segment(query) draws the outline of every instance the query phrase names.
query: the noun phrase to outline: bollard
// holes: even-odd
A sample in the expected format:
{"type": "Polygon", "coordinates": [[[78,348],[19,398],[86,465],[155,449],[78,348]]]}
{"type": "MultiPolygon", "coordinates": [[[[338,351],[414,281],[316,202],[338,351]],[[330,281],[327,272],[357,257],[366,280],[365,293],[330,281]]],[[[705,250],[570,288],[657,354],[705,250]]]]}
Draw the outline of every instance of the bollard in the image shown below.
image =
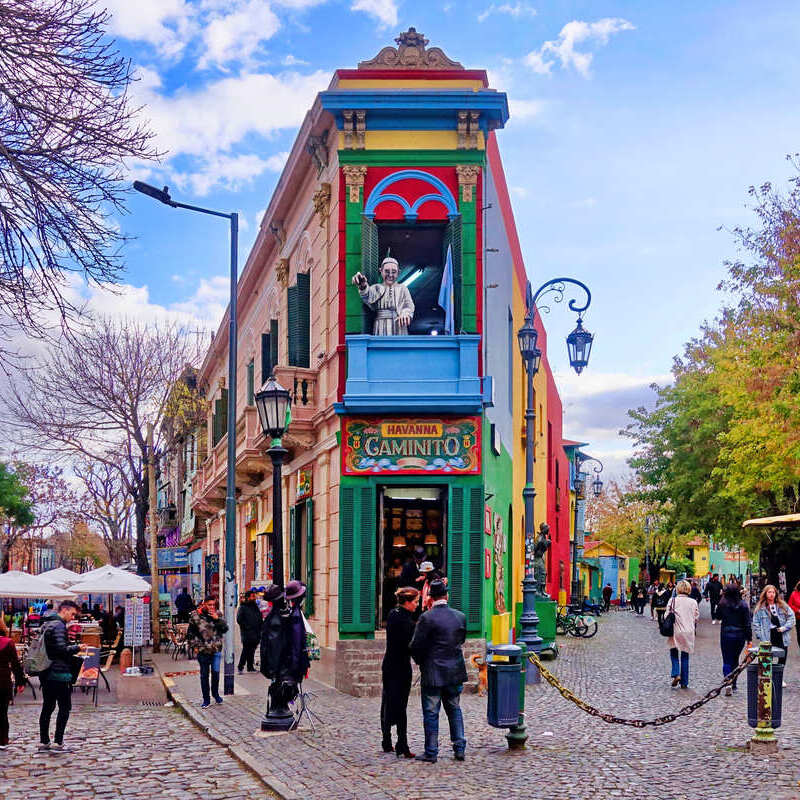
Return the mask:
{"type": "Polygon", "coordinates": [[[525,722],[525,693],[527,678],[527,666],[529,663],[527,657],[527,645],[522,641],[518,641],[517,645],[521,650],[521,659],[519,683],[519,717],[516,725],[511,727],[506,737],[509,749],[512,750],[524,748],[528,737],[525,722]]]}
{"type": "MultiPolygon", "coordinates": [[[[778,648],[773,648],[770,642],[761,642],[757,650],[757,665],[750,665],[748,677],[748,706],[752,705],[752,700],[755,699],[757,712],[754,733],[750,741],[750,751],[760,756],[777,752],[778,746],[773,723],[780,724],[781,708],[780,710],[781,693],[776,697],[773,685],[773,676],[777,680],[782,680],[782,668],[773,670],[773,662],[784,652],[778,648]],[[750,677],[757,672],[757,682],[750,677]],[[756,697],[752,697],[754,692],[758,693],[756,697]],[[776,708],[772,709],[774,699],[776,708]]],[[[753,721],[749,718],[748,723],[753,727],[753,721]]]]}

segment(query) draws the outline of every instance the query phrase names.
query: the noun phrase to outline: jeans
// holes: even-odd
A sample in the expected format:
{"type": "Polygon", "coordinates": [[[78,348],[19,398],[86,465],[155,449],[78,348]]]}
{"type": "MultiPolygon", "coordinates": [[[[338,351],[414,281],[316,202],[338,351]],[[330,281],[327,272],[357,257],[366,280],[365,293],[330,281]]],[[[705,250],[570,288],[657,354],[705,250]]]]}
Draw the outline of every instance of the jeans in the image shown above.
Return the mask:
{"type": "Polygon", "coordinates": [[[447,686],[439,687],[423,686],[421,690],[421,698],[425,739],[425,755],[434,758],[438,757],[438,738],[439,714],[442,702],[449,722],[450,736],[454,752],[458,754],[464,754],[466,743],[462,713],[460,707],[460,696],[462,689],[462,684],[452,684],[447,686]]]}
{"type": "Polygon", "coordinates": [[[676,647],[670,648],[671,666],[671,677],[674,678],[680,676],[680,683],[682,687],[687,688],[689,677],[689,653],[681,651],[679,663],[679,652],[676,647]]]}
{"type": "Polygon", "coordinates": [[[199,653],[197,658],[200,668],[200,679],[203,702],[207,704],[210,703],[210,696],[212,693],[215,700],[219,700],[219,688],[220,666],[222,653],[218,652],[213,654],[199,653]],[[209,690],[209,670],[210,672],[210,693],[209,690]]]}
{"type": "MultiPolygon", "coordinates": [[[[720,638],[723,664],[722,670],[723,676],[727,676],[735,669],[738,664],[740,655],[746,642],[745,636],[739,633],[733,634],[728,634],[723,631],[720,638]]],[[[736,688],[736,681],[734,680],[731,687],[736,688]]]]}
{"type": "Polygon", "coordinates": [[[71,710],[71,682],[65,681],[43,680],[41,684],[43,703],[39,721],[40,733],[40,743],[45,744],[50,744],[49,730],[50,722],[53,712],[58,704],[54,741],[58,744],[63,743],[64,734],[71,710]]]}
{"type": "Polygon", "coordinates": [[[7,745],[9,742],[9,731],[8,708],[12,698],[12,689],[0,689],[0,745],[7,745]]]}
{"type": "Polygon", "coordinates": [[[258,646],[259,642],[247,643],[243,642],[240,657],[238,664],[238,670],[242,671],[246,666],[248,671],[254,671],[254,657],[255,651],[258,646]]]}

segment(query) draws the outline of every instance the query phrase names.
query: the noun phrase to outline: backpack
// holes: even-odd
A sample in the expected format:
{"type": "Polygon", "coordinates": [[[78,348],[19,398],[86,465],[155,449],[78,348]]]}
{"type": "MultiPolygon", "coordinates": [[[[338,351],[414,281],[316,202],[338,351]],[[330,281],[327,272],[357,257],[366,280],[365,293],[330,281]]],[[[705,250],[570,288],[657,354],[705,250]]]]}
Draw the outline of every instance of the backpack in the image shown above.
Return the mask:
{"type": "Polygon", "coordinates": [[[43,625],[39,634],[36,638],[32,640],[24,658],[23,665],[24,672],[29,676],[35,677],[40,675],[51,666],[52,661],[48,655],[45,643],[45,634],[47,626],[43,625]]]}

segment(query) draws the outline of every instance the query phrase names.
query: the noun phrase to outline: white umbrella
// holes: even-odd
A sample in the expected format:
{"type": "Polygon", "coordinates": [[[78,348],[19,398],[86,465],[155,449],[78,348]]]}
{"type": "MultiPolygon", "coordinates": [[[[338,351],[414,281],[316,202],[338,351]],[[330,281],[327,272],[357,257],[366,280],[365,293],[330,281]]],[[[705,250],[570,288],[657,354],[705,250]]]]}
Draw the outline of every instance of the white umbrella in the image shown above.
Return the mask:
{"type": "Polygon", "coordinates": [[[58,586],[67,586],[82,579],[81,575],[64,567],[59,567],[39,574],[38,577],[58,586]]]}
{"type": "Polygon", "coordinates": [[[75,593],[57,586],[38,576],[15,570],[0,575],[0,597],[9,598],[52,599],[74,599],[75,593]]]}
{"type": "Polygon", "coordinates": [[[131,573],[109,564],[107,564],[79,574],[77,578],[78,581],[83,581],[90,577],[94,577],[97,575],[106,575],[109,571],[126,575],[130,575],[131,573]]]}
{"type": "Polygon", "coordinates": [[[121,570],[109,565],[92,571],[86,575],[84,579],[70,586],[72,592],[80,595],[87,594],[140,594],[149,593],[151,589],[150,583],[132,573],[121,570]]]}

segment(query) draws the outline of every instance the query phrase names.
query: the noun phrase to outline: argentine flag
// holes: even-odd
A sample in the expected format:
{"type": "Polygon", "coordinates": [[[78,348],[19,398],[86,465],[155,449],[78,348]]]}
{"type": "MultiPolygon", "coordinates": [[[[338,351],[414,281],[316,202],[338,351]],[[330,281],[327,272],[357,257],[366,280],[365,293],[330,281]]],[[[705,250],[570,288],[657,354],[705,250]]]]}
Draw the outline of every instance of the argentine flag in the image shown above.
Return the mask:
{"type": "Polygon", "coordinates": [[[453,270],[451,246],[448,245],[445,264],[438,299],[438,304],[445,312],[445,328],[444,333],[447,335],[454,335],[454,289],[453,270]]]}

